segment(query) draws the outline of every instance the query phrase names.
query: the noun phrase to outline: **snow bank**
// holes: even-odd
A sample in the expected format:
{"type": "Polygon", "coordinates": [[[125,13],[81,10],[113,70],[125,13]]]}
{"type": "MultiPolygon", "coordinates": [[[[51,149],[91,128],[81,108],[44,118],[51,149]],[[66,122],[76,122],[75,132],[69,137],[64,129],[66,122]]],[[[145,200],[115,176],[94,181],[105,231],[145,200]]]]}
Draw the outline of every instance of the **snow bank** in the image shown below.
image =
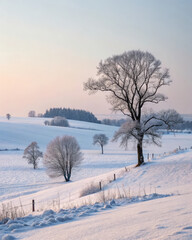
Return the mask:
{"type": "Polygon", "coordinates": [[[4,239],[15,239],[11,234],[19,232],[24,232],[29,231],[36,228],[41,228],[53,225],[70,221],[77,220],[83,217],[86,217],[99,212],[114,208],[121,206],[124,206],[128,204],[138,203],[139,202],[153,200],[153,199],[169,197],[169,195],[151,194],[146,196],[138,197],[134,197],[127,199],[120,199],[108,201],[104,203],[96,203],[93,205],[84,205],[77,208],[75,207],[71,209],[60,209],[58,213],[52,210],[46,210],[41,214],[35,216],[31,215],[21,218],[17,218],[13,220],[9,219],[5,222],[6,221],[0,221],[0,228],[1,232],[0,236],[6,233],[6,235],[1,237],[4,239]]]}

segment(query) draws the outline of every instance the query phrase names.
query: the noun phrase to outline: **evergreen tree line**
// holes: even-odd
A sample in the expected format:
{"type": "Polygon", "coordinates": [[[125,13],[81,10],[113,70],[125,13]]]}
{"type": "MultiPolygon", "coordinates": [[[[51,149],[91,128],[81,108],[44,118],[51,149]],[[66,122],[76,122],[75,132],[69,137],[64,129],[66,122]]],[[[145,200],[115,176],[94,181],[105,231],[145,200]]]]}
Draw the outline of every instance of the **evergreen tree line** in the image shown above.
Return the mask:
{"type": "Polygon", "coordinates": [[[65,117],[66,119],[70,119],[75,120],[84,121],[96,123],[101,123],[92,113],[84,110],[80,110],[67,108],[51,108],[48,110],[46,110],[45,115],[44,113],[43,117],[52,118],[57,117],[55,116],[65,117]]]}
{"type": "MultiPolygon", "coordinates": [[[[125,119],[118,119],[120,120],[112,119],[105,119],[101,120],[101,123],[107,125],[116,126],[120,126],[128,120],[124,118],[125,119]]],[[[184,122],[178,124],[173,128],[176,130],[191,130],[192,132],[192,121],[182,121],[184,122]]]]}
{"type": "Polygon", "coordinates": [[[176,130],[192,130],[192,121],[183,121],[183,123],[181,123],[176,126],[176,130]]]}

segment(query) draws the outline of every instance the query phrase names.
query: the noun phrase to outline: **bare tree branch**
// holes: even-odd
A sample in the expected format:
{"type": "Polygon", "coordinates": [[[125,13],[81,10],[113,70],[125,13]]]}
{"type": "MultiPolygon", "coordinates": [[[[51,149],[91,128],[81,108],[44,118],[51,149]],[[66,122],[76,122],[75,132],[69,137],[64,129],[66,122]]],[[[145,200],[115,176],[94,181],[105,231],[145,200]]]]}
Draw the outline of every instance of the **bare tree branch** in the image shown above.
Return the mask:
{"type": "Polygon", "coordinates": [[[139,51],[134,51],[126,52],[121,55],[111,57],[102,62],[99,63],[97,75],[98,75],[98,80],[90,79],[84,84],[84,89],[89,91],[90,93],[94,93],[98,91],[108,92],[111,93],[108,99],[112,105],[114,110],[117,111],[118,110],[129,115],[135,121],[140,121],[141,115],[141,110],[143,106],[147,103],[158,103],[166,100],[165,96],[159,93],[159,89],[163,86],[169,85],[171,81],[169,77],[169,73],[167,69],[162,69],[160,61],[155,59],[153,55],[147,52],[143,52],[139,51]],[[124,105],[124,110],[122,111],[122,105],[124,105]],[[115,104],[120,101],[122,104],[115,104]]]}

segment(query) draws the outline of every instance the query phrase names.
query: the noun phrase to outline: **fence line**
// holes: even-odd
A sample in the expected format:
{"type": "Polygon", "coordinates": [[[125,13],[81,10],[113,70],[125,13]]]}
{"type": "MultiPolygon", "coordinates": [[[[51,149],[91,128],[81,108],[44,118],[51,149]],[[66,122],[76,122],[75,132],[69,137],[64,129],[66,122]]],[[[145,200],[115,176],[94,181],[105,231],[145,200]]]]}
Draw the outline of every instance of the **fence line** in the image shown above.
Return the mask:
{"type": "Polygon", "coordinates": [[[192,145],[190,148],[180,148],[182,147],[177,148],[172,151],[166,152],[160,154],[156,154],[152,153],[151,155],[151,159],[150,156],[149,152],[147,155],[147,159],[148,161],[162,158],[163,157],[165,157],[170,156],[174,154],[183,153],[185,151],[190,150],[192,149],[192,145]]]}
{"type": "MultiPolygon", "coordinates": [[[[49,205],[48,202],[50,201],[37,201],[34,199],[31,200],[31,203],[26,204],[22,204],[20,200],[20,205],[14,206],[13,207],[12,202],[4,203],[1,204],[0,209],[0,215],[2,211],[10,211],[15,210],[21,208],[19,209],[23,210],[23,207],[27,207],[27,206],[31,208],[31,212],[39,211],[43,208],[41,207],[37,207],[38,204],[44,204],[44,206],[46,205],[47,207],[53,205],[55,204],[60,207],[61,204],[66,204],[76,200],[76,199],[71,200],[71,196],[73,196],[81,193],[79,192],[81,191],[77,191],[72,193],[69,192],[69,199],[67,200],[61,201],[58,192],[58,196],[59,197],[50,199],[51,203],[49,205]]],[[[103,191],[105,186],[115,181],[125,173],[130,171],[130,167],[125,166],[124,169],[119,169],[119,171],[113,174],[111,178],[110,178],[108,174],[108,179],[102,180],[101,179],[98,183],[100,192],[102,189],[103,191]]],[[[147,153],[147,160],[149,161],[162,158],[163,157],[168,156],[172,156],[170,155],[181,153],[190,149],[192,149],[192,147],[188,148],[182,148],[184,149],[180,148],[180,147],[172,151],[166,152],[165,152],[161,154],[147,153]],[[150,157],[151,155],[151,159],[150,157]]]]}

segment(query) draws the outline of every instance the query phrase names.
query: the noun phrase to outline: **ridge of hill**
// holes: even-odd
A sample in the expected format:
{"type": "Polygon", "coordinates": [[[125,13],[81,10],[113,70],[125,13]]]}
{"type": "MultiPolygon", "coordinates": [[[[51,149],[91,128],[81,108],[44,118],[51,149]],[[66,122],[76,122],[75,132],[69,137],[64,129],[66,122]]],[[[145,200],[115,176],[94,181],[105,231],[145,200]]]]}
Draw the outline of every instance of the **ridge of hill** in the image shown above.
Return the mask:
{"type": "Polygon", "coordinates": [[[57,135],[70,134],[77,138],[81,146],[84,157],[82,164],[77,170],[73,172],[71,182],[65,183],[63,178],[48,179],[42,161],[35,172],[22,157],[22,151],[0,152],[0,180],[1,184],[0,191],[0,202],[1,206],[12,203],[12,206],[22,205],[22,211],[31,212],[31,200],[35,199],[36,212],[26,217],[15,220],[10,220],[4,224],[0,224],[0,237],[4,240],[13,238],[20,239],[63,239],[63,236],[74,240],[79,239],[147,239],[151,240],[158,239],[183,239],[190,240],[192,236],[192,228],[191,224],[192,214],[192,153],[191,146],[192,138],[191,134],[168,134],[163,136],[161,149],[153,146],[146,146],[144,152],[145,156],[154,152],[156,157],[141,167],[135,169],[136,159],[136,152],[131,146],[126,151],[120,148],[118,143],[111,142],[105,147],[103,156],[100,152],[100,148],[92,145],[92,138],[95,133],[101,132],[106,134],[111,139],[117,128],[105,125],[74,121],[70,121],[70,125],[75,128],[46,127],[43,123],[44,119],[14,118],[9,121],[0,118],[0,143],[2,147],[23,148],[29,143],[34,140],[38,142],[42,150],[45,150],[47,143],[57,135]],[[82,190],[93,184],[99,185],[100,181],[103,190],[80,198],[82,190]],[[171,151],[180,146],[184,151],[171,151]],[[125,196],[126,198],[118,200],[115,198],[125,196]],[[57,211],[59,207],[64,210],[57,211]]]}

